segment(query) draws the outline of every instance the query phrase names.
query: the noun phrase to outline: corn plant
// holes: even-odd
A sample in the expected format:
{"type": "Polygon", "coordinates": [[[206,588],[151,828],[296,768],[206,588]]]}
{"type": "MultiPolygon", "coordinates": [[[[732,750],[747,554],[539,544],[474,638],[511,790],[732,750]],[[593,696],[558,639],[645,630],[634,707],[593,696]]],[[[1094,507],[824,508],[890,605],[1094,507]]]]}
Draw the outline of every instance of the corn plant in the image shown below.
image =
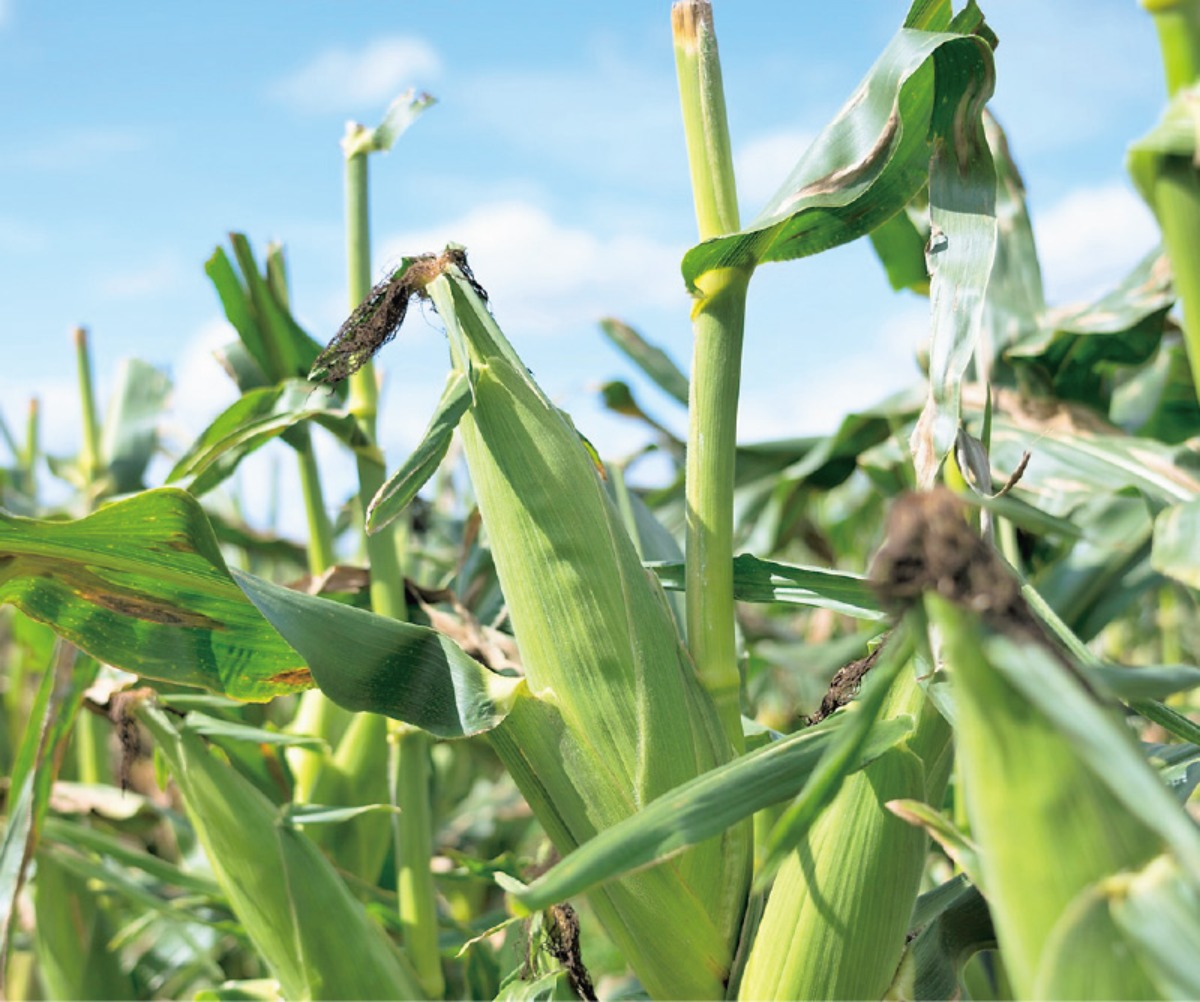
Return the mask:
{"type": "Polygon", "coordinates": [[[281,249],[260,264],[240,233],[205,266],[237,338],[221,355],[241,394],[178,459],[163,488],[143,484],[165,386],[145,373],[122,381],[101,429],[84,340],[78,339],[85,442],[78,459],[50,464],[78,490],[64,519],[39,504],[36,409],[23,441],[0,424],[13,463],[1,477],[0,600],[13,607],[0,632],[6,679],[3,753],[9,781],[0,865],[0,969],[13,997],[464,998],[1168,998],[1200,995],[1200,838],[1184,806],[1200,777],[1200,735],[1187,694],[1196,686],[1196,402],[1188,285],[1190,234],[1173,200],[1189,182],[1195,143],[1180,125],[1195,21],[1185,4],[1157,4],[1173,101],[1163,135],[1135,148],[1130,164],[1162,221],[1169,260],[1155,253],[1098,303],[1048,309],[1019,175],[1002,128],[989,114],[995,39],[975,3],[917,0],[873,68],[754,221],[740,223],[712,6],[703,0],[679,0],[670,18],[700,242],[683,257],[696,346],[689,374],[630,325],[607,319],[603,330],[688,415],[688,439],[678,440],[615,380],[604,386],[607,405],[649,426],[678,474],[658,490],[636,490],[547,397],[489,310],[505,292],[471,269],[468,247],[420,248],[371,286],[367,168],[432,101],[405,94],[374,129],[352,125],[345,138],[350,316],[325,347],[295,322],[281,249]],[[746,305],[759,266],[808,257],[868,235],[892,285],[929,297],[931,346],[919,392],[846,417],[831,436],[739,445],[736,426],[746,305]],[[379,446],[374,356],[399,333],[415,302],[430,304],[447,335],[450,372],[421,444],[391,476],[379,446]],[[245,456],[276,438],[296,455],[311,538],[303,549],[246,532],[214,502],[245,456]],[[330,519],[312,437],[314,423],[354,453],[358,475],[341,519],[330,519]],[[358,546],[370,571],[342,562],[358,546]],[[458,447],[470,487],[450,465],[458,447]],[[1170,318],[1177,287],[1185,325],[1170,318]]]}

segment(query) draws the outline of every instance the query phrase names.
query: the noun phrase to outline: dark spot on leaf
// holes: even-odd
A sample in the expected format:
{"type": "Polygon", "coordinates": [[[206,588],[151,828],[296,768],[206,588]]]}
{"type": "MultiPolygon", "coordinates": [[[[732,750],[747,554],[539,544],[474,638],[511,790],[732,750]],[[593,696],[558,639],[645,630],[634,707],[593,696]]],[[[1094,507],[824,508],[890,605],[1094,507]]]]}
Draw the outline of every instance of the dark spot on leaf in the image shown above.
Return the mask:
{"type": "Polygon", "coordinates": [[[306,667],[284,670],[271,676],[267,679],[267,683],[293,688],[310,688],[314,685],[310,670],[306,667]]]}

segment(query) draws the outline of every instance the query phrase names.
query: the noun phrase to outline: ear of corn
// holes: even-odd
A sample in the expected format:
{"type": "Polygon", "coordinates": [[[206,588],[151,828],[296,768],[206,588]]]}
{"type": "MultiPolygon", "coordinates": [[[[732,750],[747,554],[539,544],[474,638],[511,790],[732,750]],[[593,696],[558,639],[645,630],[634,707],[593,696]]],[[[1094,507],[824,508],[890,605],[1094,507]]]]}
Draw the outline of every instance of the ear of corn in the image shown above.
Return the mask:
{"type": "Polygon", "coordinates": [[[923,608],[953,684],[959,769],[973,841],[978,845],[980,870],[1007,971],[1018,997],[1092,998],[1101,991],[1124,997],[1158,997],[1158,990],[1130,959],[1130,950],[1114,924],[1108,902],[1113,880],[1157,857],[1168,843],[1187,861],[1196,855],[1196,833],[1122,729],[1102,708],[1076,669],[1050,648],[1021,595],[1019,584],[990,546],[967,527],[963,505],[945,490],[900,500],[894,508],[886,551],[892,600],[923,600],[923,608]]]}
{"type": "Polygon", "coordinates": [[[885,806],[889,801],[907,798],[939,800],[946,779],[949,726],[926,701],[908,665],[893,686],[882,714],[885,720],[912,713],[918,724],[908,741],[846,779],[835,797],[779,868],[739,990],[740,999],[861,999],[882,997],[896,974],[925,862],[927,840],[923,831],[902,821],[885,806]]]}
{"type": "Polygon", "coordinates": [[[218,761],[194,732],[174,728],[162,712],[147,703],[139,710],[184,797],[187,811],[224,894],[288,999],[421,998],[420,988],[405,959],[363,909],[323,855],[307,837],[288,825],[269,801],[235,770],[218,761]]]}
{"type": "MultiPolygon", "coordinates": [[[[730,746],[679,638],[660,586],[643,568],[592,461],[569,421],[549,402],[497,328],[472,282],[453,264],[427,288],[449,332],[455,367],[468,375],[473,400],[460,425],[466,458],[521,652],[531,698],[517,699],[507,719],[491,734],[494,745],[559,850],[564,854],[668,791],[731,757],[730,746]]],[[[650,993],[656,997],[721,997],[745,902],[750,847],[748,825],[741,825],[655,868],[617,881],[590,895],[592,905],[650,993]]]]}

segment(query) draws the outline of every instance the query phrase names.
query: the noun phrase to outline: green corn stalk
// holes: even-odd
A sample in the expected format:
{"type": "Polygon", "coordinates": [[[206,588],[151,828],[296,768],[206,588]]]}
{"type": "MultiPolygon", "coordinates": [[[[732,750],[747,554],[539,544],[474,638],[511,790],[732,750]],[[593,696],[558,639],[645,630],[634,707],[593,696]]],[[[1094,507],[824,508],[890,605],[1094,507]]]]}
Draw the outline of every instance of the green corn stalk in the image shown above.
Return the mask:
{"type": "Polygon", "coordinates": [[[779,868],[739,988],[739,999],[866,999],[884,996],[900,963],[926,857],[926,834],[896,817],[886,806],[889,801],[910,797],[939,803],[948,776],[950,727],[923,694],[910,663],[893,684],[881,714],[882,720],[911,715],[918,723],[909,739],[844,781],[835,797],[779,868]]]}
{"type": "MultiPolygon", "coordinates": [[[[465,455],[521,653],[529,698],[518,698],[504,722],[490,734],[493,744],[560,853],[566,853],[674,787],[731,758],[731,745],[681,643],[661,586],[643,568],[589,453],[567,418],[545,397],[491,318],[477,285],[459,268],[462,253],[451,249],[439,259],[441,273],[426,287],[449,333],[454,366],[470,379],[471,405],[459,424],[465,455]]],[[[606,885],[589,896],[594,910],[651,995],[662,998],[722,998],[746,898],[750,844],[748,826],[742,826],[654,868],[606,885]]]]}
{"type": "Polygon", "coordinates": [[[185,729],[177,730],[159,708],[143,703],[137,714],[151,733],[182,795],[191,821],[225,896],[288,999],[361,999],[425,997],[408,962],[370,918],[325,857],[306,835],[296,830],[254,785],[212,754],[199,736],[185,729]]]}
{"type": "Polygon", "coordinates": [[[1195,0],[1142,0],[1143,6],[1153,15],[1158,32],[1167,86],[1171,100],[1159,125],[1129,149],[1128,168],[1133,180],[1155,214],[1162,231],[1184,317],[1184,343],[1194,382],[1200,394],[1200,173],[1197,169],[1196,106],[1200,96],[1196,86],[1200,70],[1200,4],[1195,0]]]}
{"type": "MultiPolygon", "coordinates": [[[[892,600],[922,600],[913,618],[927,617],[954,687],[958,765],[973,839],[980,849],[980,870],[1007,972],[1019,998],[1159,997],[1159,991],[1130,959],[1128,947],[1110,917],[1103,881],[1143,866],[1164,850],[1164,840],[1120,800],[1063,729],[1016,687],[998,667],[1004,658],[1030,663],[1040,655],[1046,667],[1038,673],[1050,685],[1050,672],[1067,672],[1068,685],[1079,691],[1084,685],[1073,672],[1058,666],[1020,594],[1019,584],[990,546],[968,529],[963,506],[947,490],[903,499],[895,508],[888,547],[893,557],[892,600]]],[[[1128,742],[1128,735],[1114,726],[1114,743],[1128,742]]],[[[1135,750],[1128,749],[1136,765],[1144,765],[1135,750]]],[[[1146,766],[1145,781],[1158,783],[1146,766]]]]}

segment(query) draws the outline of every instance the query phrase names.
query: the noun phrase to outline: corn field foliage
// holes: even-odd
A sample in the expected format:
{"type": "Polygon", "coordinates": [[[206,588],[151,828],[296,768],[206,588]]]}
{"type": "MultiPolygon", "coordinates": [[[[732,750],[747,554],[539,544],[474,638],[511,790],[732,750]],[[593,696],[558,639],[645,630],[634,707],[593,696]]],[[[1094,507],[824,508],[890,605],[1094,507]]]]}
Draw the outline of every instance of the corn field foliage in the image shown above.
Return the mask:
{"type": "Polygon", "coordinates": [[[674,360],[628,322],[609,317],[598,328],[662,394],[644,405],[620,378],[602,385],[603,404],[644,428],[647,447],[628,457],[603,456],[545,394],[490,311],[488,275],[471,272],[469,247],[420,248],[371,289],[367,167],[434,103],[404,94],[377,127],[353,126],[344,138],[351,297],[341,330],[306,333],[292,316],[281,247],[259,256],[241,233],[223,238],[203,267],[236,337],[220,354],[241,395],[179,456],[163,484],[146,483],[170,389],[166,377],[138,359],[125,363],[102,415],[92,390],[86,334],[77,332],[84,424],[77,456],[43,454],[35,404],[25,426],[0,426],[8,456],[0,474],[0,752],[6,777],[0,868],[0,978],[9,999],[945,999],[1175,999],[1200,997],[1200,838],[1191,804],[1200,775],[1200,403],[1200,193],[1196,114],[1200,3],[1146,0],[1162,39],[1170,103],[1129,150],[1128,171],[1160,222],[1164,243],[1095,303],[1047,304],[1021,180],[1004,132],[989,112],[996,40],[975,1],[916,0],[874,66],[753,221],[739,221],[712,7],[702,0],[679,0],[670,15],[700,237],[680,265],[693,299],[694,359],[674,360]],[[930,337],[911,391],[842,417],[831,435],[742,443],[735,434],[745,307],[757,268],[807,257],[867,237],[897,295],[928,297],[930,337]],[[446,386],[416,450],[397,464],[377,446],[376,363],[405,353],[404,319],[417,302],[443,328],[448,349],[446,386]],[[239,462],[270,441],[299,471],[310,537],[298,541],[249,529],[228,499],[239,462]],[[322,483],[313,426],[354,455],[357,485],[322,483]],[[686,442],[650,415],[674,408],[690,428],[686,442]]]}

